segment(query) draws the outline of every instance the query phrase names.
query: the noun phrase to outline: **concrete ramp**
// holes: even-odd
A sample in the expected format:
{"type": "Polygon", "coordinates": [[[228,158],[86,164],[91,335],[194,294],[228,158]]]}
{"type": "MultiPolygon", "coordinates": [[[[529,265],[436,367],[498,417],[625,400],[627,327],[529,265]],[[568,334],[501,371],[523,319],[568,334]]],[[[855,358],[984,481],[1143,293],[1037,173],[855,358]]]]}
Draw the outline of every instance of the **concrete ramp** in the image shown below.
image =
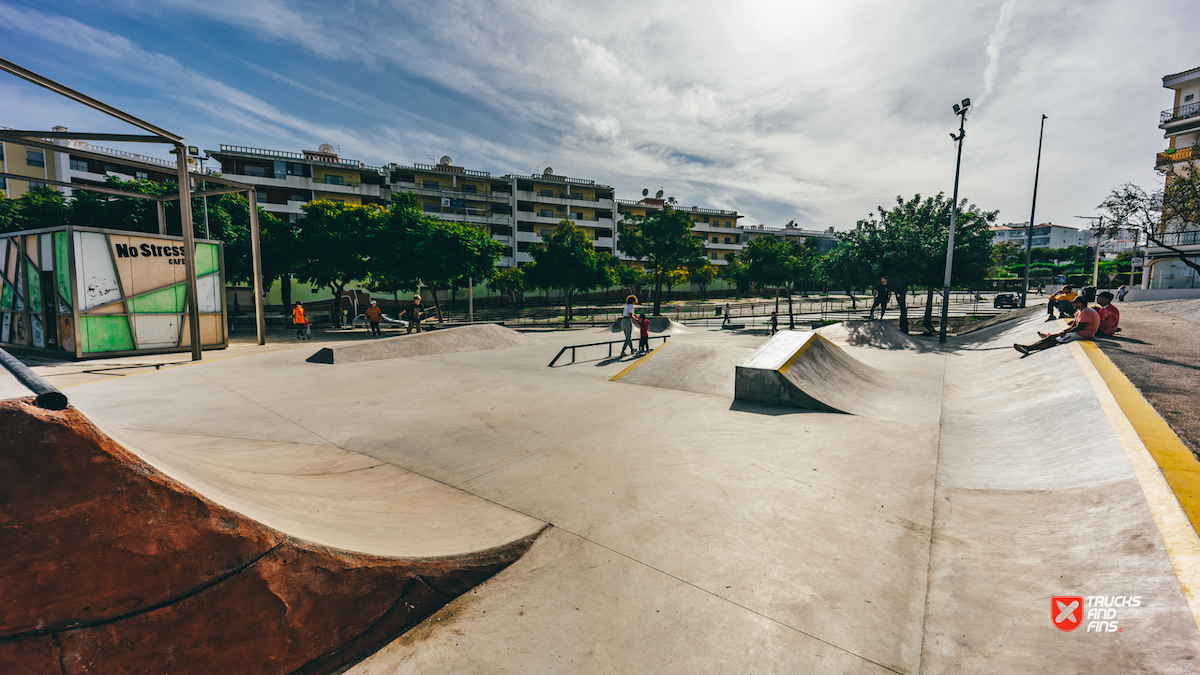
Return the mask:
{"type": "Polygon", "coordinates": [[[671,342],[654,351],[648,358],[617,375],[613,380],[625,383],[687,391],[730,398],[734,396],[734,369],[737,364],[745,360],[754,350],[746,348],[691,344],[671,342]]]}
{"type": "Polygon", "coordinates": [[[795,407],[819,411],[874,416],[893,417],[904,409],[893,401],[903,390],[896,378],[859,361],[818,333],[804,331],[780,331],[748,358],[736,366],[735,381],[735,399],[745,401],[795,407]]]}
{"type": "Polygon", "coordinates": [[[883,320],[871,321],[857,320],[853,321],[845,321],[818,329],[816,333],[836,344],[852,346],[872,347],[882,349],[903,349],[919,351],[925,350],[926,346],[902,332],[892,322],[883,320]]]}
{"type": "Polygon", "coordinates": [[[18,398],[0,404],[0,503],[4,503],[0,547],[0,673],[335,673],[363,658],[518,559],[544,526],[540,521],[360,455],[326,447],[227,440],[231,448],[211,450],[225,440],[202,436],[207,453],[194,441],[181,450],[168,438],[149,438],[160,461],[208,490],[293,530],[271,528],[172,478],[97,429],[78,410],[47,411],[18,398]],[[488,522],[499,526],[498,533],[488,533],[488,522]]]}
{"type": "MultiPolygon", "coordinates": [[[[676,334],[689,332],[683,324],[675,321],[665,316],[657,316],[655,317],[649,317],[649,329],[650,333],[661,333],[669,331],[676,334]]],[[[610,332],[615,333],[623,333],[623,328],[621,324],[622,318],[617,318],[610,326],[610,332]]],[[[633,334],[635,338],[638,336],[638,330],[635,324],[633,334]]]]}
{"type": "Polygon", "coordinates": [[[321,349],[306,360],[312,363],[337,364],[483,350],[500,349],[541,344],[538,340],[504,327],[493,324],[479,324],[388,338],[367,340],[321,349]]]}

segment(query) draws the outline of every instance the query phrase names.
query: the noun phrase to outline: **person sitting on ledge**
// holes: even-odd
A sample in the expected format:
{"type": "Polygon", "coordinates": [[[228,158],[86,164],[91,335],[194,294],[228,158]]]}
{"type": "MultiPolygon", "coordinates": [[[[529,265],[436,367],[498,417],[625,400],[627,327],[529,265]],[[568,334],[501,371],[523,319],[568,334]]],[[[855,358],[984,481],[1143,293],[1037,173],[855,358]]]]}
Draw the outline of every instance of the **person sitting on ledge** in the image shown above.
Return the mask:
{"type": "Polygon", "coordinates": [[[1090,340],[1094,338],[1099,327],[1100,317],[1097,311],[1088,307],[1082,296],[1076,296],[1072,301],[1075,317],[1064,331],[1053,334],[1039,333],[1042,339],[1030,345],[1013,344],[1015,349],[1025,355],[1064,343],[1083,339],[1090,340]]]}
{"type": "Polygon", "coordinates": [[[1051,321],[1055,320],[1055,309],[1059,310],[1059,318],[1066,318],[1074,315],[1074,311],[1072,307],[1077,294],[1073,291],[1073,287],[1065,284],[1059,292],[1053,294],[1049,297],[1047,305],[1048,311],[1048,315],[1045,321],[1051,321]]]}
{"type": "Polygon", "coordinates": [[[1096,302],[1100,305],[1098,312],[1100,318],[1100,322],[1097,335],[1103,337],[1113,337],[1122,330],[1119,326],[1120,313],[1117,307],[1112,303],[1114,296],[1110,291],[1104,291],[1097,294],[1096,302]]]}

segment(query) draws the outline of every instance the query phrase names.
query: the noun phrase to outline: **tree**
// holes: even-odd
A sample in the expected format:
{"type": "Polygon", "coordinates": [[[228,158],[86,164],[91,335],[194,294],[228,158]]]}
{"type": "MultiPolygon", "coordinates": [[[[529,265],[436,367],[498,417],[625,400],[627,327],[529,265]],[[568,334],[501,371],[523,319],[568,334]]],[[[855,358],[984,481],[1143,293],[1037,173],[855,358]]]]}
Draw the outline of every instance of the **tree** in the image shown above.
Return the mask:
{"type": "Polygon", "coordinates": [[[610,286],[616,282],[616,272],[609,261],[612,257],[609,253],[597,251],[586,233],[569,220],[562,220],[551,233],[542,236],[543,242],[530,248],[530,254],[534,261],[523,268],[525,282],[534,287],[546,290],[556,288],[561,290],[565,307],[564,323],[568,328],[573,317],[573,301],[578,294],[599,287],[610,286]]]}
{"type": "Polygon", "coordinates": [[[707,299],[707,287],[718,278],[719,272],[718,268],[710,262],[702,259],[699,263],[693,264],[688,270],[689,278],[690,282],[698,286],[701,299],[707,299]]]}
{"type": "Polygon", "coordinates": [[[465,223],[451,222],[429,217],[421,223],[420,229],[411,233],[421,237],[413,240],[413,270],[416,276],[434,289],[434,298],[440,321],[444,321],[436,289],[463,286],[468,278],[475,282],[489,280],[495,272],[495,265],[505,247],[482,229],[465,223]]]}
{"type": "Polygon", "coordinates": [[[727,264],[721,267],[719,271],[720,278],[735,286],[739,294],[745,294],[749,288],[750,283],[747,265],[739,260],[735,253],[730,253],[725,256],[727,264]]]}
{"type": "Polygon", "coordinates": [[[1133,229],[1137,234],[1139,241],[1168,250],[1184,264],[1200,272],[1200,265],[1193,260],[1196,254],[1184,251],[1173,244],[1181,233],[1200,229],[1200,165],[1193,159],[1178,167],[1171,165],[1160,171],[1164,177],[1164,188],[1148,193],[1136,184],[1128,183],[1113,189],[1110,194],[1099,206],[1108,217],[1102,230],[1105,236],[1118,236],[1120,229],[1133,229]]]}
{"type": "MultiPolygon", "coordinates": [[[[866,288],[877,282],[881,276],[887,276],[900,308],[900,329],[909,331],[906,296],[909,286],[922,285],[927,289],[927,301],[924,323],[926,330],[933,333],[932,300],[934,291],[943,284],[945,256],[952,202],[940,192],[936,197],[922,199],[919,194],[907,201],[898,196],[891,211],[878,206],[877,213],[859,222],[855,229],[844,234],[838,247],[828,255],[823,267],[834,278],[866,288]]],[[[955,253],[952,283],[977,283],[985,277],[990,259],[992,235],[988,227],[995,219],[997,211],[985,212],[963,200],[960,204],[955,239],[955,253]]]]}
{"type": "Polygon", "coordinates": [[[631,266],[622,262],[614,256],[612,260],[616,263],[614,267],[618,284],[625,289],[627,294],[637,295],[637,291],[640,286],[643,270],[631,266]]]}
{"type": "Polygon", "coordinates": [[[992,245],[991,258],[992,265],[998,268],[1006,268],[1017,265],[1023,265],[1025,258],[1025,252],[1023,246],[1013,241],[1003,241],[992,245]]]}
{"type": "Polygon", "coordinates": [[[523,268],[511,267],[497,270],[488,285],[502,294],[508,294],[511,303],[516,304],[516,294],[519,292],[523,293],[526,289],[523,271],[523,268]]]}
{"type": "Polygon", "coordinates": [[[6,198],[0,208],[0,226],[5,228],[1,232],[57,227],[68,223],[70,211],[69,206],[62,194],[49,187],[34,187],[14,200],[6,198]]]}
{"type": "Polygon", "coordinates": [[[702,258],[704,249],[702,242],[691,233],[693,222],[687,213],[676,210],[676,201],[671,197],[660,211],[648,216],[626,213],[618,226],[620,249],[627,255],[635,259],[646,261],[646,271],[653,276],[654,300],[653,315],[661,314],[661,295],[663,285],[671,271],[695,264],[697,259],[702,258]]]}
{"type": "Polygon", "coordinates": [[[297,225],[298,260],[295,269],[297,276],[318,285],[328,287],[333,294],[333,323],[341,326],[341,299],[346,286],[353,281],[366,279],[370,276],[372,248],[370,242],[381,228],[388,212],[376,205],[354,205],[322,200],[307,203],[302,207],[307,216],[297,225]]]}

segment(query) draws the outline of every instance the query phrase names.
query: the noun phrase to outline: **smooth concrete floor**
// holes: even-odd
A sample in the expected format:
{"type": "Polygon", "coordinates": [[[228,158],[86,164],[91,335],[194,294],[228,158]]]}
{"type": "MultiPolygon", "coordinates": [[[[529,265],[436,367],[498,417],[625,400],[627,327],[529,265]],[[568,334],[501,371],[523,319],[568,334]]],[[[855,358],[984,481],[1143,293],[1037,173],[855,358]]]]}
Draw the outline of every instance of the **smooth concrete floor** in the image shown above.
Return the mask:
{"type": "MultiPolygon", "coordinates": [[[[547,369],[561,345],[608,339],[604,329],[537,334],[540,345],[339,365],[306,364],[316,345],[150,372],[64,389],[76,407],[160,461],[183,462],[215,492],[266,514],[290,498],[279,491],[302,483],[276,482],[256,495],[254,452],[272,467],[333,450],[351,473],[387,466],[461,494],[441,528],[468,527],[470,536],[444,536],[445,550],[550,524],[527,556],[350,671],[354,674],[588,672],[1070,673],[1196,672],[1200,635],[1135,475],[1070,349],[1063,346],[1022,359],[1010,344],[1032,340],[1042,317],[976,331],[950,351],[844,347],[850,355],[904,383],[895,400],[912,411],[908,417],[829,414],[733,404],[724,388],[711,394],[608,380],[634,361],[602,359],[547,369]],[[1141,607],[1120,611],[1120,633],[1060,632],[1050,622],[1054,595],[1142,595],[1141,607]]],[[[406,506],[423,493],[395,490],[393,509],[373,498],[361,532],[419,533],[427,511],[406,506]]],[[[693,329],[672,341],[732,354],[759,346],[765,337],[693,329]]],[[[290,524],[315,537],[334,536],[316,514],[302,513],[290,524]]],[[[351,480],[337,489],[317,488],[319,501],[358,498],[351,480]]],[[[386,479],[363,490],[386,495],[386,479]]]]}

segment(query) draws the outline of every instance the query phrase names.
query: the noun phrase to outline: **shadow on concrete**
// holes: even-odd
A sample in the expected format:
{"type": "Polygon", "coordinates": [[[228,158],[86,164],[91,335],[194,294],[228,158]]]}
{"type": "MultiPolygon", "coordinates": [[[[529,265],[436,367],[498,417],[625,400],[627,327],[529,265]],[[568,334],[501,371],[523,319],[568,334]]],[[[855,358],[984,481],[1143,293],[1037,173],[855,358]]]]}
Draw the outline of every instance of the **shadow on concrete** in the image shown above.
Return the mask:
{"type": "Polygon", "coordinates": [[[845,413],[828,412],[784,406],[771,405],[747,401],[733,400],[728,410],[740,412],[746,412],[771,416],[776,416],[802,414],[843,414],[845,413]]]}

